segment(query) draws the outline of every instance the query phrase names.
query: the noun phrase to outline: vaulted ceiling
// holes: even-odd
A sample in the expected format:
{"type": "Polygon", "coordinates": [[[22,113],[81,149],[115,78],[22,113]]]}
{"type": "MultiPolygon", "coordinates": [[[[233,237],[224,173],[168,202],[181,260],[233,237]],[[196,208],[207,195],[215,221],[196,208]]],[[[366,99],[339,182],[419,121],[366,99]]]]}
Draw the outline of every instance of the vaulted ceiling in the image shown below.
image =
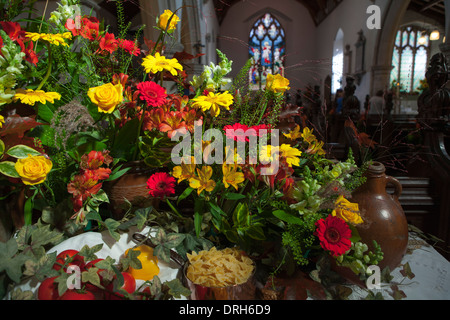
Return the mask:
{"type": "MultiPolygon", "coordinates": [[[[319,25],[339,4],[344,0],[295,0],[305,6],[309,12],[316,25],[319,25]]],[[[221,23],[225,17],[230,7],[242,0],[213,0],[214,2],[217,18],[218,16],[219,23],[221,23]]]]}
{"type": "Polygon", "coordinates": [[[444,0],[411,0],[410,4],[408,9],[419,13],[425,16],[435,20],[441,24],[441,25],[445,25],[445,9],[444,0]]]}

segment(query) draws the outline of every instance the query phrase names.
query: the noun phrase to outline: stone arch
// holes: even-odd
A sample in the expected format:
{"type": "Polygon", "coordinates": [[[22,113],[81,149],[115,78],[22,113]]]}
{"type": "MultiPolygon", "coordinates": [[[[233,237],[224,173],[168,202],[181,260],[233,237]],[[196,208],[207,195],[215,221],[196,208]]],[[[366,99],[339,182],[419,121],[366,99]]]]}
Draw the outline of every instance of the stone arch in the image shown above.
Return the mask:
{"type": "Polygon", "coordinates": [[[396,33],[397,33],[401,21],[409,5],[411,0],[398,1],[390,0],[385,9],[385,13],[383,17],[382,29],[378,31],[377,43],[372,65],[373,65],[372,70],[371,95],[374,95],[376,91],[388,87],[389,85],[390,74],[392,69],[392,57],[396,33]]]}

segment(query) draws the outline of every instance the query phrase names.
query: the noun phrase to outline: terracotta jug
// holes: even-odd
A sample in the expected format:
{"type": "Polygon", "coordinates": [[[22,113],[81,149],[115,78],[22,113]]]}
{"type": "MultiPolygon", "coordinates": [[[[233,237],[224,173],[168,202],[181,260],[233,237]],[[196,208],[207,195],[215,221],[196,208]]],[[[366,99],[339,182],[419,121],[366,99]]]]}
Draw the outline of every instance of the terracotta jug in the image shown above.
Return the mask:
{"type": "Polygon", "coordinates": [[[367,181],[361,186],[353,192],[352,201],[359,204],[360,210],[366,223],[357,228],[363,242],[367,244],[370,250],[373,250],[373,240],[376,240],[381,247],[384,254],[384,258],[379,265],[382,270],[388,266],[391,271],[398,267],[406,251],[408,242],[408,224],[403,210],[398,200],[402,192],[402,186],[398,180],[385,174],[385,168],[383,164],[378,162],[374,162],[365,173],[367,181]],[[395,191],[393,195],[387,194],[386,189],[387,184],[394,185],[395,191]]]}

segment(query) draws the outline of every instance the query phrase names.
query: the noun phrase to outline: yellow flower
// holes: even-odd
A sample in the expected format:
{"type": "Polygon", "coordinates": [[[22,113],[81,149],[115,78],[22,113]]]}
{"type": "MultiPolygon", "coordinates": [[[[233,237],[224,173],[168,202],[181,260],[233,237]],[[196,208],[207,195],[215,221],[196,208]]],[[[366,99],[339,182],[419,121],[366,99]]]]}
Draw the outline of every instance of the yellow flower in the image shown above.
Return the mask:
{"type": "Polygon", "coordinates": [[[313,133],[313,130],[315,129],[310,130],[308,127],[305,127],[301,136],[304,140],[306,142],[310,143],[318,139],[316,137],[313,133]]]}
{"type": "Polygon", "coordinates": [[[284,93],[285,91],[290,89],[289,85],[290,81],[279,74],[278,74],[274,76],[272,74],[268,74],[267,76],[266,85],[267,90],[271,91],[275,93],[284,93]]]}
{"type": "Polygon", "coordinates": [[[120,83],[115,85],[108,83],[97,87],[90,88],[87,94],[91,101],[98,106],[98,111],[104,113],[112,113],[117,105],[123,101],[123,88],[120,83]]]}
{"type": "Polygon", "coordinates": [[[180,20],[181,19],[170,10],[166,10],[159,16],[158,23],[158,27],[162,30],[166,30],[166,27],[168,32],[170,32],[176,29],[177,24],[180,20]],[[168,28],[167,26],[169,19],[171,19],[168,28]]]}
{"type": "Polygon", "coordinates": [[[308,154],[312,154],[325,155],[326,153],[323,149],[324,142],[320,142],[316,140],[309,142],[309,146],[307,150],[306,151],[308,154]]]}
{"type": "Polygon", "coordinates": [[[15,95],[13,99],[15,101],[20,100],[22,103],[34,106],[36,102],[40,102],[40,103],[44,104],[48,101],[53,104],[54,100],[58,100],[62,97],[59,93],[55,92],[45,92],[42,90],[37,90],[35,91],[31,89],[17,89],[15,95]]]}
{"type": "Polygon", "coordinates": [[[284,144],[279,148],[281,156],[282,157],[284,157],[289,167],[295,166],[299,166],[300,164],[300,158],[297,158],[303,155],[301,151],[286,144],[284,144]]]}
{"type": "Polygon", "coordinates": [[[213,92],[209,92],[207,96],[203,95],[193,99],[194,102],[193,107],[200,107],[204,112],[211,109],[210,113],[213,117],[217,117],[220,113],[220,107],[224,107],[227,111],[233,103],[233,99],[234,99],[232,95],[226,91],[227,92],[216,94],[213,92]]]}
{"type": "Polygon", "coordinates": [[[340,218],[345,221],[355,225],[360,224],[364,222],[360,215],[359,207],[357,203],[352,203],[346,199],[341,195],[336,201],[335,204],[335,210],[333,210],[332,215],[332,216],[336,216],[340,218]]]}
{"type": "Polygon", "coordinates": [[[0,128],[2,128],[2,127],[5,122],[5,120],[3,116],[1,114],[0,116],[0,128]]]}
{"type": "Polygon", "coordinates": [[[176,178],[178,179],[178,183],[182,182],[182,181],[191,179],[191,178],[195,177],[195,170],[196,166],[194,160],[195,162],[195,157],[191,157],[191,164],[186,164],[182,162],[180,166],[177,166],[173,168],[173,170],[172,175],[176,178]]]}
{"type": "Polygon", "coordinates": [[[166,59],[166,57],[162,56],[157,52],[155,56],[149,55],[143,58],[142,66],[145,68],[145,72],[150,73],[155,73],[160,72],[165,70],[169,72],[176,77],[177,73],[177,70],[183,71],[183,67],[179,64],[178,60],[174,58],[172,59],[166,59]]]}
{"type": "Polygon", "coordinates": [[[225,149],[225,163],[229,163],[232,161],[236,164],[240,164],[244,163],[244,161],[237,151],[237,148],[234,148],[234,150],[227,146],[225,149]]]}
{"type": "Polygon", "coordinates": [[[259,158],[261,162],[268,163],[273,162],[275,158],[273,156],[278,157],[279,152],[279,148],[278,146],[266,145],[267,146],[262,146],[260,147],[259,158]]]}
{"type": "Polygon", "coordinates": [[[72,39],[72,33],[70,32],[66,32],[61,34],[57,34],[39,33],[26,32],[25,37],[29,38],[33,41],[43,40],[55,45],[60,46],[58,45],[67,46],[69,45],[65,42],[65,39],[72,39]]]}
{"type": "Polygon", "coordinates": [[[285,137],[293,141],[294,141],[302,137],[302,133],[300,131],[300,127],[298,124],[297,127],[293,130],[288,133],[289,134],[284,134],[285,137]]]}
{"type": "Polygon", "coordinates": [[[245,180],[244,174],[240,172],[237,172],[238,165],[236,164],[228,165],[224,163],[222,166],[223,174],[223,182],[225,186],[225,188],[228,188],[230,184],[231,185],[237,190],[238,190],[238,184],[244,182],[245,180]]]}
{"type": "Polygon", "coordinates": [[[48,174],[52,168],[52,162],[44,156],[34,156],[28,155],[28,157],[23,159],[18,159],[15,165],[15,169],[20,176],[24,184],[29,185],[34,185],[42,183],[45,181],[48,174]]]}
{"type": "Polygon", "coordinates": [[[213,169],[209,166],[204,166],[200,169],[197,169],[198,177],[194,177],[190,179],[189,180],[190,187],[197,190],[199,196],[203,190],[209,192],[213,191],[216,185],[215,181],[211,179],[213,173],[213,169]]]}

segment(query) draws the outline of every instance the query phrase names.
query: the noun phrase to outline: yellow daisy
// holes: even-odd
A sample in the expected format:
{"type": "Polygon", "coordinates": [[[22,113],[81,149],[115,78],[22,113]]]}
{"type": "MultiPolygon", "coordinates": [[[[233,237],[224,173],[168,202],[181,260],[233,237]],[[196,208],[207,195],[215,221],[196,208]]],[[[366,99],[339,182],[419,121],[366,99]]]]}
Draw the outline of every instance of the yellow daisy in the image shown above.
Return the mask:
{"type": "Polygon", "coordinates": [[[58,100],[62,97],[59,93],[55,92],[45,92],[42,90],[37,90],[35,91],[31,89],[17,89],[15,95],[13,99],[15,101],[20,100],[22,103],[34,106],[36,102],[39,102],[45,105],[47,101],[53,104],[54,100],[58,100]]]}
{"type": "Polygon", "coordinates": [[[67,46],[69,45],[65,42],[65,39],[72,39],[72,35],[71,32],[67,32],[60,34],[39,33],[26,32],[25,36],[33,41],[43,40],[55,45],[60,46],[58,45],[67,46]]]}
{"type": "Polygon", "coordinates": [[[233,99],[234,99],[232,95],[226,91],[227,92],[217,94],[217,95],[213,92],[209,92],[207,95],[200,96],[192,100],[194,101],[193,107],[200,107],[204,112],[211,109],[210,113],[213,117],[217,117],[220,113],[220,107],[224,107],[227,111],[233,103],[233,99]]]}
{"type": "Polygon", "coordinates": [[[295,166],[299,166],[300,164],[300,158],[297,158],[303,155],[301,151],[286,144],[284,144],[279,148],[281,156],[285,158],[287,163],[289,167],[295,166]]]}
{"type": "Polygon", "coordinates": [[[172,59],[166,59],[166,57],[162,56],[157,52],[155,56],[149,55],[143,58],[142,66],[145,68],[145,72],[150,73],[155,73],[160,72],[165,70],[169,72],[176,77],[177,73],[177,70],[183,71],[183,67],[179,64],[178,60],[174,58],[172,59]]]}

